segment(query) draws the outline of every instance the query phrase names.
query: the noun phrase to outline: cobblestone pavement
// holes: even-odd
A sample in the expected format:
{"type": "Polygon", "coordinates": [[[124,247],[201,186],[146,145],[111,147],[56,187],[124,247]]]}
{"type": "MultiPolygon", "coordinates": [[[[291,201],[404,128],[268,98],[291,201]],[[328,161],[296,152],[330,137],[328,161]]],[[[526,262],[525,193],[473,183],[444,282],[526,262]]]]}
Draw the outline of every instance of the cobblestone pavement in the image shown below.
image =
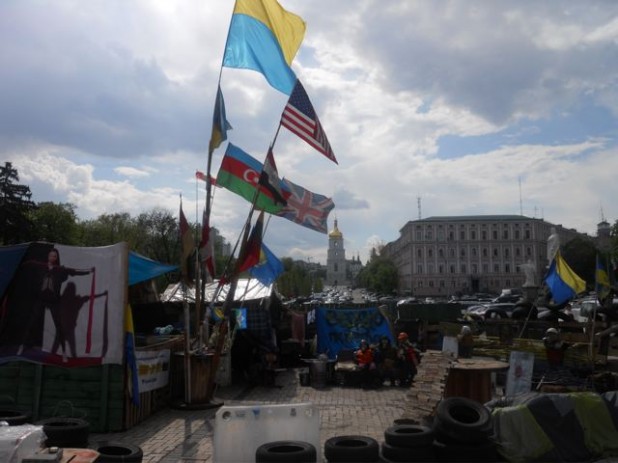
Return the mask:
{"type": "MultiPolygon", "coordinates": [[[[383,442],[385,429],[392,425],[394,420],[402,417],[406,407],[406,398],[411,390],[404,388],[385,386],[377,390],[332,386],[320,389],[309,386],[300,386],[298,369],[288,369],[277,374],[276,384],[282,387],[255,387],[251,388],[235,385],[217,390],[213,401],[227,406],[310,403],[319,409],[321,448],[317,450],[322,453],[325,440],[335,436],[346,435],[360,435],[374,438],[379,442],[383,442]]],[[[213,462],[213,438],[216,409],[198,410],[178,410],[170,408],[158,412],[133,428],[121,433],[91,434],[90,441],[94,442],[103,440],[129,443],[140,446],[144,453],[143,462],[153,463],[200,462],[213,462]]]]}

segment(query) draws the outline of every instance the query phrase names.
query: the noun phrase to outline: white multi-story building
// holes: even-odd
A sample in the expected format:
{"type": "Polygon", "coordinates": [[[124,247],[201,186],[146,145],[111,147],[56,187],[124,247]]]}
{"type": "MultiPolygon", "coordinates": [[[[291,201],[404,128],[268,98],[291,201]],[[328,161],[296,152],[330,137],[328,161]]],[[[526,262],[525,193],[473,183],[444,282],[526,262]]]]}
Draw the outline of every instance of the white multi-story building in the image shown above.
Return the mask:
{"type": "Polygon", "coordinates": [[[394,262],[399,272],[399,289],[420,296],[445,297],[456,294],[468,294],[480,292],[498,293],[505,288],[521,288],[526,278],[520,265],[533,263],[539,286],[549,263],[547,257],[547,239],[553,231],[557,232],[562,246],[578,235],[585,236],[576,231],[538,219],[519,215],[482,215],[478,216],[456,216],[434,217],[410,221],[400,230],[400,238],[386,245],[382,252],[394,262]]]}

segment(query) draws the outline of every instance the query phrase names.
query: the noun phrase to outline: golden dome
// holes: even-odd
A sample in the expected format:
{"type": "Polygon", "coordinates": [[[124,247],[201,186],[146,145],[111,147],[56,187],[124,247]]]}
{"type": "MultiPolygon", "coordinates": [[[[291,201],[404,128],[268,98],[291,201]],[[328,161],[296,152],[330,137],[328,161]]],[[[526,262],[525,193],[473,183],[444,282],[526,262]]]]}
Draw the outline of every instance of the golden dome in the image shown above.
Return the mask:
{"type": "Polygon", "coordinates": [[[328,234],[329,238],[340,238],[343,236],[341,232],[339,231],[337,223],[337,219],[335,219],[334,222],[334,226],[333,230],[328,234]]]}

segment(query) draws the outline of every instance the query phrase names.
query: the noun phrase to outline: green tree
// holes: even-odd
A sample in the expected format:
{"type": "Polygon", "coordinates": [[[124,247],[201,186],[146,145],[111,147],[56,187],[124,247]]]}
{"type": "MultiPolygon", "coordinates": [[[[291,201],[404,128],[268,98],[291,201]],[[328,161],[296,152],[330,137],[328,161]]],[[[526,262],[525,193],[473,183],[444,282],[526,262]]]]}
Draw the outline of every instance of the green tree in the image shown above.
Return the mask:
{"type": "Polygon", "coordinates": [[[394,293],[398,287],[398,272],[397,268],[392,260],[380,254],[380,249],[372,248],[370,255],[370,259],[366,266],[362,269],[358,276],[359,284],[371,291],[389,295],[394,293]]]}
{"type": "Polygon", "coordinates": [[[28,186],[18,184],[19,178],[17,170],[13,168],[11,162],[5,162],[5,165],[0,167],[0,222],[2,225],[0,233],[1,244],[5,245],[21,243],[32,239],[33,226],[29,217],[31,212],[37,207],[31,199],[32,194],[28,186]]]}
{"type": "Polygon", "coordinates": [[[134,250],[139,253],[158,261],[173,264],[180,262],[179,235],[179,230],[178,219],[169,211],[158,208],[155,208],[147,212],[141,213],[136,220],[136,234],[139,238],[139,242],[135,244],[134,250]]]}
{"type": "Polygon", "coordinates": [[[136,226],[129,213],[124,213],[104,214],[93,220],[89,220],[82,223],[82,241],[84,246],[91,246],[96,247],[109,245],[124,241],[128,242],[131,250],[133,249],[138,239],[136,232],[136,226]]]}
{"type": "Polygon", "coordinates": [[[31,222],[33,225],[32,238],[35,240],[68,245],[80,245],[80,228],[75,211],[75,205],[68,203],[64,203],[43,202],[37,204],[37,208],[30,213],[31,222]]]}

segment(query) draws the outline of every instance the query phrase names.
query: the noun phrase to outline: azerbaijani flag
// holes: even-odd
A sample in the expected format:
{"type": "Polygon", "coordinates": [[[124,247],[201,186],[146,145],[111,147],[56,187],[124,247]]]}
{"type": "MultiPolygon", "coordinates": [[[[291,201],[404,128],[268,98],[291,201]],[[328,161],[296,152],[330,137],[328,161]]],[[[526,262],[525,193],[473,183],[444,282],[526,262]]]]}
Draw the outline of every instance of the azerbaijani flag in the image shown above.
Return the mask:
{"type": "MultiPolygon", "coordinates": [[[[225,188],[237,194],[252,203],[258,185],[261,173],[264,165],[242,150],[229,142],[216,180],[217,185],[225,188]]],[[[284,205],[276,201],[272,193],[265,187],[259,185],[260,191],[256,203],[256,208],[272,214],[281,211],[284,205]]],[[[277,181],[281,184],[280,188],[284,198],[290,197],[290,193],[284,184],[280,179],[270,179],[271,182],[277,181]]]]}
{"type": "Polygon", "coordinates": [[[283,9],[276,0],[236,0],[228,35],[223,61],[223,67],[249,69],[262,73],[272,87],[288,95],[292,92],[297,78],[290,67],[304,37],[306,26],[302,18],[283,9]]]}

